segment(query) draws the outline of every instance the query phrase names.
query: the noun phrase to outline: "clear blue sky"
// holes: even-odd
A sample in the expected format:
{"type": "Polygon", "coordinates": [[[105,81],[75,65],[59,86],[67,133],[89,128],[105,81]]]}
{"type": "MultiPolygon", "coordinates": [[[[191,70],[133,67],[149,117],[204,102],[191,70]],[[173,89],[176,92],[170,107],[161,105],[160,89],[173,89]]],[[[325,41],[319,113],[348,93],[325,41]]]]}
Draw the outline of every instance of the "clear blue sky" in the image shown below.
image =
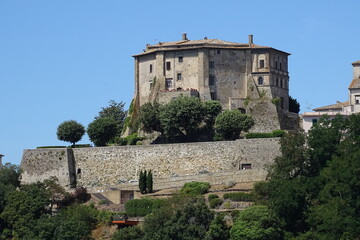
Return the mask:
{"type": "MultiPolygon", "coordinates": [[[[255,44],[273,47],[293,54],[289,58],[290,86],[290,94],[300,101],[302,112],[312,108],[347,100],[347,88],[352,78],[352,62],[360,60],[360,41],[359,20],[360,0],[336,1],[328,0],[306,1],[289,0],[273,1],[264,0],[250,1],[231,0],[217,1],[213,0],[153,1],[86,0],[0,0],[0,154],[5,154],[4,162],[20,163],[23,149],[27,149],[47,145],[68,145],[56,139],[56,127],[63,121],[73,119],[87,126],[97,114],[101,108],[107,106],[110,99],[127,102],[127,108],[134,93],[134,64],[132,55],[142,52],[147,43],[154,44],[160,41],[172,41],[181,39],[181,32],[188,32],[188,39],[201,39],[205,37],[237,42],[248,42],[248,34],[253,34],[255,44]]],[[[80,143],[91,143],[85,135],[80,143]]]]}

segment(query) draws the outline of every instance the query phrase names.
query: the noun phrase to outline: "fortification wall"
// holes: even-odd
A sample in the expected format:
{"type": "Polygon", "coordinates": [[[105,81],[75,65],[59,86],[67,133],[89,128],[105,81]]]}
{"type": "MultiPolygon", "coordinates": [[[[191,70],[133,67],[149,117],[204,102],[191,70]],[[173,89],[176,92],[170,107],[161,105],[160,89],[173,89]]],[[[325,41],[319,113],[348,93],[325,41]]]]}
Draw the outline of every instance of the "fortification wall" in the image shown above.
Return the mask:
{"type": "Polygon", "coordinates": [[[55,177],[59,180],[59,184],[63,186],[70,187],[74,183],[74,179],[73,158],[71,149],[65,149],[54,148],[52,149],[25,149],[23,153],[22,161],[20,166],[22,170],[21,179],[22,184],[33,183],[33,182],[42,181],[51,177],[55,177]]]}
{"type": "MultiPolygon", "coordinates": [[[[111,186],[138,179],[139,172],[144,169],[152,171],[156,186],[156,179],[168,179],[172,181],[187,180],[182,178],[188,176],[191,181],[208,179],[211,183],[216,180],[210,174],[233,171],[237,172],[234,176],[234,181],[257,181],[265,179],[266,173],[265,166],[273,161],[276,156],[280,155],[279,140],[275,139],[248,139],[233,141],[153,145],[104,147],[72,149],[74,159],[72,168],[71,158],[69,163],[59,157],[71,155],[61,155],[65,149],[55,150],[25,150],[21,166],[24,170],[23,179],[26,183],[52,176],[57,176],[64,184],[66,176],[69,177],[76,173],[76,184],[88,187],[103,186],[111,186]],[[244,166],[243,164],[251,164],[251,169],[240,171],[244,166]]],[[[230,176],[226,173],[223,178],[216,177],[217,181],[223,181],[230,176]]],[[[159,182],[160,189],[171,185],[159,182]]],[[[68,180],[68,185],[72,181],[68,180]]]]}

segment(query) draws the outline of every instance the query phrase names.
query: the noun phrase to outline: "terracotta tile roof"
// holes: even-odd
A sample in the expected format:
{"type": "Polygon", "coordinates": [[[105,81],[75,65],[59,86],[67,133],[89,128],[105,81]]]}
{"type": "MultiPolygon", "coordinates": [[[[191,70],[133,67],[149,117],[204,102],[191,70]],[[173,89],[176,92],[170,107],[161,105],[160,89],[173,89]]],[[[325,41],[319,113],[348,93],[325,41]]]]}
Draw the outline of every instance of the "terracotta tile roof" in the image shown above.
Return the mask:
{"type": "Polygon", "coordinates": [[[351,104],[347,101],[345,102],[338,102],[335,104],[325,106],[321,107],[319,107],[312,110],[314,111],[320,111],[331,110],[342,109],[342,108],[350,105],[351,104]]]}
{"type": "Polygon", "coordinates": [[[360,78],[356,78],[358,79],[353,79],[349,86],[349,89],[355,89],[360,88],[360,78]]]}
{"type": "Polygon", "coordinates": [[[205,38],[200,40],[184,40],[169,42],[160,42],[154,45],[147,45],[146,50],[142,53],[133,56],[139,56],[144,55],[158,51],[163,51],[179,50],[179,48],[183,49],[206,48],[218,48],[223,49],[221,48],[242,49],[273,49],[284,53],[290,55],[290,54],[270,47],[262,46],[254,44],[248,44],[225,41],[217,39],[209,39],[205,38]]]}

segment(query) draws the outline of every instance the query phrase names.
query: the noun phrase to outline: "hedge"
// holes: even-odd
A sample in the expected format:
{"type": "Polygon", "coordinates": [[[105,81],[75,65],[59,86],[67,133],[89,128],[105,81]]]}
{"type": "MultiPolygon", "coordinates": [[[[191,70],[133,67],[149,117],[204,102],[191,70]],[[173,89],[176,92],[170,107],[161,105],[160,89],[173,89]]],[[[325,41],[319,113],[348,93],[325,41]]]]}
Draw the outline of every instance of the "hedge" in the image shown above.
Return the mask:
{"type": "Polygon", "coordinates": [[[258,133],[254,132],[252,133],[248,133],[245,135],[246,139],[257,138],[268,138],[281,137],[286,133],[284,132],[286,131],[278,129],[280,130],[274,130],[270,133],[258,133]]]}
{"type": "Polygon", "coordinates": [[[208,195],[208,201],[210,202],[212,199],[219,198],[219,196],[215,194],[212,194],[208,195]]]}
{"type": "Polygon", "coordinates": [[[138,216],[141,217],[151,213],[154,209],[158,209],[162,205],[165,200],[163,199],[154,199],[145,198],[141,199],[137,199],[129,200],[125,205],[125,211],[129,217],[134,217],[138,216]]]}
{"type": "Polygon", "coordinates": [[[210,184],[207,182],[188,182],[190,183],[185,183],[182,189],[181,188],[181,193],[196,195],[201,195],[207,193],[210,187],[210,184]]]}
{"type": "Polygon", "coordinates": [[[210,208],[214,209],[215,208],[219,206],[223,203],[223,200],[219,198],[216,198],[212,199],[209,203],[210,208]]]}
{"type": "Polygon", "coordinates": [[[223,195],[224,199],[229,199],[233,201],[242,201],[251,202],[255,199],[253,194],[252,193],[236,192],[234,193],[227,193],[223,195]]]}

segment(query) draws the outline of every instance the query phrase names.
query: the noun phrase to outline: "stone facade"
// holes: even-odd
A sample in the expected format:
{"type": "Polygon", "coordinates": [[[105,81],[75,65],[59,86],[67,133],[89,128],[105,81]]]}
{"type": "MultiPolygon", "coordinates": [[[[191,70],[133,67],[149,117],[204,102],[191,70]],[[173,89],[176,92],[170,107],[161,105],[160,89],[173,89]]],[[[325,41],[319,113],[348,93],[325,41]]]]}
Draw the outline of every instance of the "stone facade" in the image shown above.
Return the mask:
{"type": "MultiPolygon", "coordinates": [[[[245,44],[229,42],[215,39],[188,40],[185,33],[182,40],[174,42],[161,42],[155,45],[147,45],[143,53],[135,55],[135,93],[134,100],[135,112],[142,105],[148,102],[155,102],[166,103],[180,95],[198,97],[202,100],[218,100],[224,109],[238,109],[249,114],[248,108],[244,106],[244,102],[262,99],[272,100],[278,97],[280,103],[276,108],[272,107],[271,118],[277,118],[268,125],[258,126],[266,132],[276,129],[293,129],[293,126],[282,125],[281,118],[288,114],[289,102],[289,85],[288,58],[290,54],[270,47],[261,46],[254,44],[252,35],[249,36],[249,42],[245,44]]],[[[255,121],[256,125],[264,124],[264,121],[255,121]]],[[[257,113],[253,109],[252,114],[258,115],[262,113],[257,113]]],[[[262,115],[263,119],[270,115],[262,115]]]]}
{"type": "Polygon", "coordinates": [[[279,140],[275,139],[246,139],[233,141],[154,145],[138,146],[99,147],[93,148],[24,150],[21,166],[23,171],[22,178],[22,183],[27,183],[44,180],[52,176],[57,177],[63,186],[70,186],[75,182],[79,185],[88,187],[112,185],[138,180],[139,172],[144,169],[152,170],[156,187],[156,179],[167,179],[167,181],[188,176],[195,180],[204,178],[207,173],[211,176],[207,178],[212,182],[211,174],[219,174],[223,172],[232,172],[246,169],[244,174],[240,174],[238,178],[242,181],[259,181],[265,179],[267,172],[265,166],[273,162],[275,157],[280,155],[279,140]]]}

